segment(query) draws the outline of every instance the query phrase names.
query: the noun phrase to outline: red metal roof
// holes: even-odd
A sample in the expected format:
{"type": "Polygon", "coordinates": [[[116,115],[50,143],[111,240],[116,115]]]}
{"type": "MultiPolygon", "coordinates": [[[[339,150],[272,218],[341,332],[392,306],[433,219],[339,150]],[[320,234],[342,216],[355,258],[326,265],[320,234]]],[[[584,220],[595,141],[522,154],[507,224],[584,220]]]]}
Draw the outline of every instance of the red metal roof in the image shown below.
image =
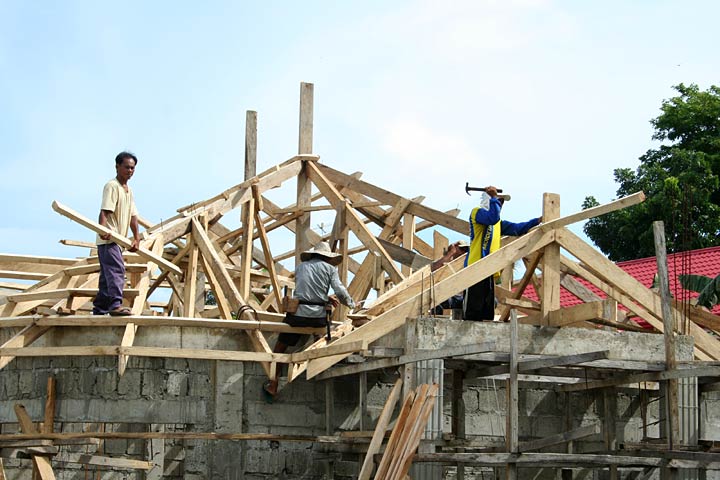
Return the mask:
{"type": "MultiPolygon", "coordinates": [[[[720,274],[720,246],[706,248],[668,255],[668,265],[670,289],[673,297],[679,300],[698,297],[698,293],[684,290],[678,280],[678,275],[685,274],[702,275],[713,278],[720,274]]],[[[635,278],[648,288],[652,285],[653,279],[657,272],[656,257],[649,257],[623,262],[618,262],[616,265],[635,278]]],[[[560,301],[562,307],[572,306],[583,302],[570,292],[561,287],[560,301]]],[[[608,297],[604,293],[582,278],[575,278],[601,298],[608,297]]],[[[523,295],[534,300],[539,299],[532,285],[528,285],[523,295]]],[[[711,312],[720,316],[720,305],[716,305],[711,312]]]]}

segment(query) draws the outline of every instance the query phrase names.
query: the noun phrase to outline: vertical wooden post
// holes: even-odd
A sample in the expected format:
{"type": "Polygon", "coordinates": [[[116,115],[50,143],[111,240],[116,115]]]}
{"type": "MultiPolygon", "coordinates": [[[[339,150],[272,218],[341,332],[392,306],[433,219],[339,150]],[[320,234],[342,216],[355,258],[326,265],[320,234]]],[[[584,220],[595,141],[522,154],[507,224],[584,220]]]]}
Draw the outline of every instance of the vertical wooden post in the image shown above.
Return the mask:
{"type": "Polygon", "coordinates": [[[54,377],[50,376],[47,379],[46,398],[44,414],[43,433],[53,433],[55,412],[56,408],[56,382],[54,377]]]}
{"type": "MultiPolygon", "coordinates": [[[[198,249],[196,245],[193,245],[188,255],[188,260],[185,275],[184,297],[183,302],[184,306],[183,311],[184,316],[191,317],[195,317],[196,310],[197,288],[198,262],[198,249]]],[[[192,234],[190,234],[187,241],[192,243],[192,234]]]]}
{"type": "MultiPolygon", "coordinates": [[[[298,154],[311,154],[313,146],[313,106],[314,84],[302,82],[300,90],[299,135],[298,154]]],[[[296,242],[295,261],[296,267],[300,262],[300,254],[311,247],[308,236],[311,223],[311,217],[309,212],[305,211],[296,221],[296,242]]],[[[311,182],[307,174],[304,161],[303,168],[297,177],[297,188],[296,207],[300,210],[311,205],[311,182]]]]}
{"type": "MultiPolygon", "coordinates": [[[[560,248],[558,244],[554,242],[544,248],[544,254],[542,260],[542,269],[541,312],[544,325],[549,325],[549,312],[560,309],[560,248]]],[[[552,193],[544,193],[543,198],[543,221],[546,222],[556,219],[560,217],[560,195],[552,193]]]]}
{"type": "MultiPolygon", "coordinates": [[[[611,452],[616,450],[616,428],[615,421],[616,403],[615,398],[616,392],[614,388],[609,387],[602,390],[603,398],[603,407],[604,411],[603,420],[603,434],[604,444],[606,452],[611,452]]],[[[618,469],[616,465],[609,466],[609,480],[618,480],[618,469]]]]}
{"type": "MultiPolygon", "coordinates": [[[[570,431],[573,427],[573,411],[571,407],[571,392],[565,392],[564,395],[565,405],[564,428],[565,431],[570,431]]],[[[561,471],[561,480],[572,480],[573,470],[569,468],[563,468],[561,471]]],[[[572,454],[574,450],[574,443],[572,440],[567,442],[566,447],[566,453],[572,454]]]]}
{"type": "Polygon", "coordinates": [[[433,230],[433,256],[432,260],[436,260],[440,258],[445,254],[449,244],[448,238],[443,235],[436,230],[433,230]]]}
{"type": "MultiPolygon", "coordinates": [[[[452,421],[451,430],[456,440],[462,440],[466,438],[465,427],[465,417],[466,415],[463,394],[465,371],[458,369],[454,369],[452,376],[453,381],[452,390],[452,421]]],[[[456,477],[457,480],[465,480],[465,471],[463,463],[456,463],[457,470],[456,477]]],[[[466,450],[463,448],[457,448],[456,453],[462,453],[466,450]]]]}
{"type": "MultiPolygon", "coordinates": [[[[415,351],[417,343],[417,318],[407,318],[405,325],[405,339],[404,354],[411,354],[415,351]]],[[[415,363],[407,363],[402,368],[403,390],[403,399],[407,397],[416,387],[415,374],[415,363]]]]}
{"type": "MultiPolygon", "coordinates": [[[[506,444],[509,453],[518,453],[519,449],[518,432],[519,393],[518,390],[518,324],[516,310],[512,309],[510,315],[510,351],[509,378],[507,381],[507,396],[508,394],[507,409],[506,444]]],[[[517,463],[510,463],[506,465],[506,476],[507,480],[513,480],[517,479],[517,463]]]]}
{"type": "MultiPolygon", "coordinates": [[[[663,320],[666,363],[666,370],[672,370],[676,369],[675,348],[675,326],[671,307],[666,248],[664,225],[662,221],[654,221],[653,228],[656,254],[663,320]]],[[[667,425],[668,447],[671,451],[680,442],[678,404],[678,382],[675,378],[666,382],[667,400],[667,425]]]]}
{"type": "MultiPolygon", "coordinates": [[[[325,389],[325,434],[329,436],[333,434],[334,403],[334,383],[332,378],[324,381],[325,389]]],[[[334,478],[334,463],[332,459],[325,460],[326,478],[330,479],[334,478]]]]}
{"type": "Polygon", "coordinates": [[[359,386],[359,396],[358,400],[359,414],[359,430],[361,431],[365,430],[366,425],[367,411],[367,372],[360,372],[358,376],[359,386]]]}
{"type": "Polygon", "coordinates": [[[244,180],[248,180],[250,178],[256,176],[257,160],[257,112],[248,110],[246,113],[245,149],[245,161],[244,180]]]}
{"type": "MultiPolygon", "coordinates": [[[[405,213],[403,216],[403,231],[402,246],[406,249],[413,250],[414,246],[415,228],[415,216],[411,214],[405,213]]],[[[403,276],[409,276],[412,272],[412,268],[406,265],[402,265],[401,269],[403,276]]]]}
{"type": "MultiPolygon", "coordinates": [[[[247,303],[249,298],[251,289],[250,274],[252,263],[254,228],[255,200],[252,196],[249,201],[244,204],[241,209],[241,221],[244,234],[241,239],[241,275],[239,285],[239,293],[247,303]]],[[[248,180],[256,175],[257,151],[257,113],[253,111],[246,111],[246,118],[245,152],[244,181],[248,180]]]]}

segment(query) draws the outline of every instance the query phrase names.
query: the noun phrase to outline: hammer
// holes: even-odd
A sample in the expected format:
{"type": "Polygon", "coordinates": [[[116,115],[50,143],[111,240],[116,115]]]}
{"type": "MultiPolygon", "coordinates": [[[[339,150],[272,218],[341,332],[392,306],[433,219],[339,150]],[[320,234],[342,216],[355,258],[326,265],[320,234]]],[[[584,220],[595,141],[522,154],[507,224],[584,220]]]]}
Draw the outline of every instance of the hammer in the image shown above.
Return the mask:
{"type": "MultiPolygon", "coordinates": [[[[482,191],[482,192],[486,191],[486,187],[471,187],[469,186],[469,182],[466,182],[465,191],[469,196],[471,191],[482,191]]],[[[497,189],[498,194],[503,192],[503,190],[501,189],[497,189]]]]}

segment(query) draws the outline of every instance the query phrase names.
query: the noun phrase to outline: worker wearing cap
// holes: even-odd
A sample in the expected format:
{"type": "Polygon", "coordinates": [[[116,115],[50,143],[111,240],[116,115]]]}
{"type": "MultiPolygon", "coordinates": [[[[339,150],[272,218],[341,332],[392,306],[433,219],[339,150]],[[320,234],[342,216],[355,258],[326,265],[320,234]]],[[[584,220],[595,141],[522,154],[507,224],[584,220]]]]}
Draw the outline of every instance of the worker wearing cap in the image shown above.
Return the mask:
{"type": "MultiPolygon", "coordinates": [[[[515,223],[499,219],[501,210],[505,201],[510,199],[508,195],[499,195],[495,186],[487,186],[482,195],[480,205],[472,210],[469,220],[470,232],[470,246],[465,265],[470,265],[499,249],[501,244],[501,235],[520,236],[541,222],[541,218],[534,218],[524,223],[515,223]]],[[[494,286],[501,276],[498,272],[480,281],[465,291],[463,307],[463,320],[493,320],[495,308],[494,286]]]]}

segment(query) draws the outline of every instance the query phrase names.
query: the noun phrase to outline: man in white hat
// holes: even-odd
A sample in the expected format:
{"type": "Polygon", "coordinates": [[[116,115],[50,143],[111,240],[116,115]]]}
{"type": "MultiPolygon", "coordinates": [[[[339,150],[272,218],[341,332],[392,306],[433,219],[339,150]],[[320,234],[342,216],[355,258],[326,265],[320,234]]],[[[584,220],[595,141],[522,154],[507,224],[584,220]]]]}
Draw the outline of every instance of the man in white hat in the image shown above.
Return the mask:
{"type": "MultiPolygon", "coordinates": [[[[292,326],[301,327],[326,327],[326,305],[330,304],[335,307],[340,303],[354,309],[355,304],[347,290],[340,280],[336,266],[342,262],[342,255],[332,252],[327,242],[321,242],[312,249],[301,253],[301,262],[296,269],[294,298],[298,300],[299,304],[295,312],[287,312],[284,322],[292,326]],[[335,295],[328,295],[331,286],[335,295]]],[[[296,345],[302,335],[290,333],[281,333],[274,348],[273,353],[284,353],[288,347],[296,345]]],[[[267,400],[271,400],[277,393],[278,382],[276,377],[265,384],[264,389],[267,400]]]]}

